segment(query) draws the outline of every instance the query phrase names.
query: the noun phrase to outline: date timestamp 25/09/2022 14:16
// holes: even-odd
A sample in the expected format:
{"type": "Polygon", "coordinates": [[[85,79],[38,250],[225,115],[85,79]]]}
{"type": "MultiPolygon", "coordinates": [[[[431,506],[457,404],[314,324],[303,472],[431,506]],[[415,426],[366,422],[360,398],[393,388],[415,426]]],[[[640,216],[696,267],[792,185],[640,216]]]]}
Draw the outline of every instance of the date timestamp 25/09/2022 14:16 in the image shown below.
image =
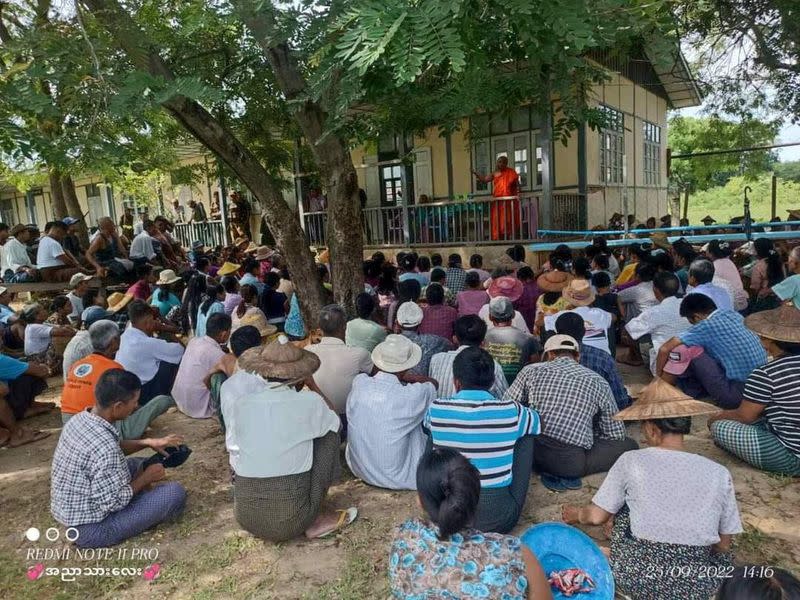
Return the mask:
{"type": "MultiPolygon", "coordinates": [[[[704,579],[716,578],[723,579],[732,578],[737,568],[736,566],[710,565],[675,565],[668,568],[655,565],[647,567],[646,577],[651,579],[667,577],[683,578],[704,579]]],[[[748,566],[746,567],[737,567],[742,569],[744,578],[768,578],[773,576],[774,572],[773,568],[769,566],[748,566]]]]}

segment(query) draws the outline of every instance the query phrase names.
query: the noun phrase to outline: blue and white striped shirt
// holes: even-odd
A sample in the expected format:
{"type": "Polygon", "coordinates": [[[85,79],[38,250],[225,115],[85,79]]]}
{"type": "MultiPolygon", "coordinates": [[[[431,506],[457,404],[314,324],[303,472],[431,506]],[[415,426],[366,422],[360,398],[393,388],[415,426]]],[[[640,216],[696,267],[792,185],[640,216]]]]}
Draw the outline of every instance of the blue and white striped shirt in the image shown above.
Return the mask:
{"type": "Polygon", "coordinates": [[[437,399],[431,405],[425,417],[425,426],[430,430],[433,444],[440,447],[447,447],[457,450],[479,470],[482,488],[501,488],[511,484],[514,449],[517,440],[526,435],[538,435],[541,431],[539,416],[537,412],[514,401],[498,399],[488,392],[481,390],[463,390],[449,398],[437,399]]]}

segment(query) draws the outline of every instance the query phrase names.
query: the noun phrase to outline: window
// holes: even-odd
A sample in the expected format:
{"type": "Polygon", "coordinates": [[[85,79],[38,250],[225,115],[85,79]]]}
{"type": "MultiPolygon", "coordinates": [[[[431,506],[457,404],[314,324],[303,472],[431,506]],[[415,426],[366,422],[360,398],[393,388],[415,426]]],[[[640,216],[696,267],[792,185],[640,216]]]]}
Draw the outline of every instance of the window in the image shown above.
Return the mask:
{"type": "Polygon", "coordinates": [[[643,154],[644,184],[656,186],[661,184],[661,127],[649,122],[643,121],[643,131],[644,149],[643,154]]]}
{"type": "Polygon", "coordinates": [[[622,112],[601,104],[600,109],[604,113],[606,120],[605,126],[600,131],[600,166],[601,170],[600,178],[604,183],[622,184],[624,177],[624,162],[625,158],[624,135],[624,116],[622,112]]]}
{"type": "Polygon", "coordinates": [[[383,196],[382,200],[385,205],[399,205],[402,197],[402,169],[405,168],[401,165],[394,165],[392,166],[386,166],[381,168],[381,177],[383,185],[383,196]]]}
{"type": "Polygon", "coordinates": [[[14,205],[13,200],[9,199],[3,199],[0,203],[0,219],[2,222],[10,227],[16,224],[14,205]]]}

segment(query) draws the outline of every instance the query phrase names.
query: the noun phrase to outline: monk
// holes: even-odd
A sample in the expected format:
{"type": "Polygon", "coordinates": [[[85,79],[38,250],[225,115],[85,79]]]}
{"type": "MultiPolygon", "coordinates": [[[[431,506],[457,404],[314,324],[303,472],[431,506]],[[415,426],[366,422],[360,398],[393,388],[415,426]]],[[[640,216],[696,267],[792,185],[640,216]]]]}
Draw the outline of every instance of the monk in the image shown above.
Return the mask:
{"type": "MultiPolygon", "coordinates": [[[[517,236],[520,223],[520,212],[519,199],[513,199],[497,200],[492,202],[490,214],[491,232],[491,240],[497,240],[513,239],[517,236]]],[[[503,155],[498,157],[495,171],[489,175],[483,176],[473,170],[472,172],[481,183],[492,183],[493,198],[505,198],[518,196],[519,190],[519,177],[516,171],[508,166],[508,157],[503,155]]]]}

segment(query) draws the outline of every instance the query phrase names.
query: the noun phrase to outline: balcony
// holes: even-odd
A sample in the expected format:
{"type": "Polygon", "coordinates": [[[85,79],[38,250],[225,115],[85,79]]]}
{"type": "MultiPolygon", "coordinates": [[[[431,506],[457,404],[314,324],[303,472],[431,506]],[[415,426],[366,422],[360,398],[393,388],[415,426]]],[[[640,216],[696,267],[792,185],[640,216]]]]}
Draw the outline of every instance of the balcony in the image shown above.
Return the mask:
{"type": "MultiPolygon", "coordinates": [[[[528,242],[538,237],[541,196],[521,195],[520,197],[498,198],[473,198],[466,201],[446,202],[420,205],[365,208],[362,212],[362,226],[365,247],[399,247],[507,244],[528,242]]],[[[581,230],[586,228],[586,197],[578,194],[554,194],[550,206],[553,229],[581,230]]],[[[304,228],[310,246],[327,246],[326,234],[327,212],[304,213],[304,228]]]]}

